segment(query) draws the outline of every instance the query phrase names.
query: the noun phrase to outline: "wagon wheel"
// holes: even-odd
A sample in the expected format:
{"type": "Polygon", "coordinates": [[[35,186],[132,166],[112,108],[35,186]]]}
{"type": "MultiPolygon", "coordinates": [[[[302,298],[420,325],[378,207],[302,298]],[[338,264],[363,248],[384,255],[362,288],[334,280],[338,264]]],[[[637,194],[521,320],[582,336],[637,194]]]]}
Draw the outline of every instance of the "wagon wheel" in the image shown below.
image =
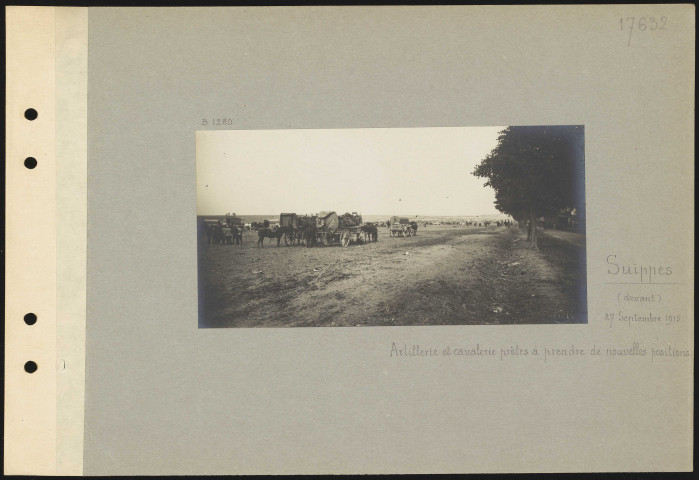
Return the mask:
{"type": "Polygon", "coordinates": [[[285,243],[287,246],[292,245],[294,245],[295,237],[293,230],[285,233],[284,238],[285,243]]]}
{"type": "Polygon", "coordinates": [[[350,238],[350,233],[346,231],[343,231],[341,234],[341,243],[343,247],[347,247],[350,243],[351,239],[350,238]]]}

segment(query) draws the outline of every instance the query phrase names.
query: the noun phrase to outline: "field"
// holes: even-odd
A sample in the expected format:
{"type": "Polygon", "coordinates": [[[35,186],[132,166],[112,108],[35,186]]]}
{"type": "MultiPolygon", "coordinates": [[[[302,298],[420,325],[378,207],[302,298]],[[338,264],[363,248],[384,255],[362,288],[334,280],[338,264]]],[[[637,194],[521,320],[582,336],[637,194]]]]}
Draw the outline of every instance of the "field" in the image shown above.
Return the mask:
{"type": "Polygon", "coordinates": [[[538,251],[527,249],[526,230],[502,227],[474,227],[439,225],[419,228],[418,235],[410,238],[389,237],[386,228],[380,229],[377,243],[312,248],[276,246],[276,240],[265,240],[264,248],[257,247],[257,232],[246,231],[242,245],[202,245],[199,261],[199,327],[299,327],[491,324],[586,323],[585,236],[568,232],[541,230],[538,251]]]}

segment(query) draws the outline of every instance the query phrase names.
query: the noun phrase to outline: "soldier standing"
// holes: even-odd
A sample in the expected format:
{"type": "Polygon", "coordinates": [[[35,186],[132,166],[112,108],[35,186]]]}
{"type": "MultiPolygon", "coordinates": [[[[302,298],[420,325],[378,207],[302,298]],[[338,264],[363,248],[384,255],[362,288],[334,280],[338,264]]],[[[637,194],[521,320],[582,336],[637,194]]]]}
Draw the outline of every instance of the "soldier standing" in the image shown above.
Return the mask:
{"type": "Polygon", "coordinates": [[[241,245],[242,243],[242,229],[235,225],[233,225],[232,230],[234,241],[236,245],[241,245]]]}

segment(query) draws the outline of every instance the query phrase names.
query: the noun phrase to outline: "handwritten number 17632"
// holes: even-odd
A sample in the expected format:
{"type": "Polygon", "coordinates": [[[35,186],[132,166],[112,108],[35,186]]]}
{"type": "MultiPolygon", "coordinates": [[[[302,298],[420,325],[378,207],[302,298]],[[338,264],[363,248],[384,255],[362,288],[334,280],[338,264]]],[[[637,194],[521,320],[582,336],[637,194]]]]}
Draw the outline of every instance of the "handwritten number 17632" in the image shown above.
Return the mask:
{"type": "Polygon", "coordinates": [[[640,32],[666,30],[667,21],[667,17],[663,16],[658,18],[654,17],[621,17],[619,20],[620,28],[622,31],[626,29],[629,31],[629,35],[627,45],[630,46],[632,36],[634,29],[640,32]]]}

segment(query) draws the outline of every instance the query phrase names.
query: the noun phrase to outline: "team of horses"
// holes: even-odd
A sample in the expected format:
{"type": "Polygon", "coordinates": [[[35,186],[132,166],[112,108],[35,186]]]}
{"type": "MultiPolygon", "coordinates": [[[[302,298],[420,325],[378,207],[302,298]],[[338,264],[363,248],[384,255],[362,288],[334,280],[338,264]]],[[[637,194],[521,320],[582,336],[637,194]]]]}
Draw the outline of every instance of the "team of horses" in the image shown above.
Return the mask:
{"type": "Polygon", "coordinates": [[[368,240],[374,242],[378,242],[378,229],[376,225],[372,224],[368,224],[366,225],[361,225],[360,229],[365,235],[368,240]]]}
{"type": "MultiPolygon", "coordinates": [[[[258,240],[257,245],[262,248],[266,238],[272,239],[276,239],[278,248],[281,243],[281,239],[288,233],[293,234],[298,246],[304,243],[309,248],[317,246],[317,227],[313,224],[309,224],[300,227],[295,230],[289,227],[277,227],[273,228],[267,227],[258,228],[258,240]]],[[[378,228],[372,224],[367,224],[360,227],[360,231],[364,234],[367,241],[378,242],[378,228]]]]}

